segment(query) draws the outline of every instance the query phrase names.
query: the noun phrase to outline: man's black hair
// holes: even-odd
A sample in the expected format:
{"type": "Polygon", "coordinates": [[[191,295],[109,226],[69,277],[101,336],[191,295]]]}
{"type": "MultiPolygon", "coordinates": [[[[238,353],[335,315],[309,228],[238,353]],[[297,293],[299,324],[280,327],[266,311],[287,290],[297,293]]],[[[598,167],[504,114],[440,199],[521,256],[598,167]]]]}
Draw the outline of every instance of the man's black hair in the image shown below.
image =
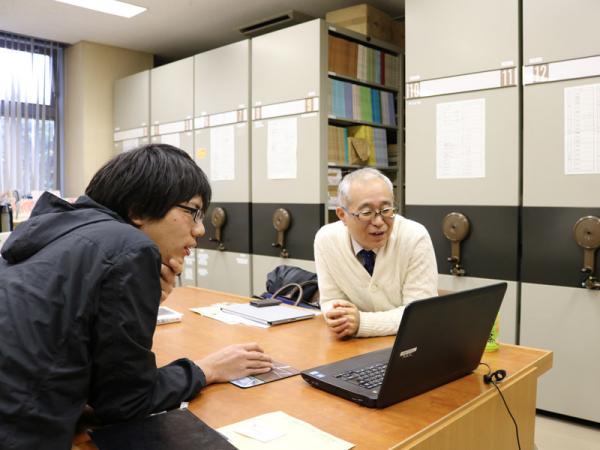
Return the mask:
{"type": "Polygon", "coordinates": [[[173,146],[164,144],[149,144],[118,155],[105,164],[94,176],[86,189],[85,194],[98,203],[112,210],[129,222],[131,218],[160,219],[175,205],[186,202],[196,196],[202,197],[202,209],[205,213],[211,200],[211,187],[205,174],[187,153],[173,146]]]}

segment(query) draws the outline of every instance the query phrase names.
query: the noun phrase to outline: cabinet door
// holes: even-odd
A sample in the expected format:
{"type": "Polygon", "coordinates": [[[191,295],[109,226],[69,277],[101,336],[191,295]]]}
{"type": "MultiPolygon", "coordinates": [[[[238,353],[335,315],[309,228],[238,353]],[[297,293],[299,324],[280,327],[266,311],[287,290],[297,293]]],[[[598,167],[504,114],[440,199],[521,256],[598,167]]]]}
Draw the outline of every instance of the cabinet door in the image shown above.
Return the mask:
{"type": "Polygon", "coordinates": [[[249,118],[249,41],[245,40],[194,56],[195,162],[207,173],[213,192],[212,201],[205,220],[206,235],[198,239],[197,280],[198,286],[246,296],[251,295],[251,214],[249,118]]]}
{"type": "Polygon", "coordinates": [[[116,81],[114,87],[114,100],[113,119],[114,131],[113,135],[115,154],[121,153],[149,143],[150,99],[150,71],[144,71],[116,81]]]}
{"type": "Polygon", "coordinates": [[[252,141],[252,203],[324,203],[326,187],[326,162],[321,139],[322,129],[320,116],[316,113],[281,117],[253,122],[252,141]]]}
{"type": "Polygon", "coordinates": [[[445,204],[517,206],[519,201],[519,99],[518,88],[511,87],[468,93],[459,93],[407,101],[406,114],[406,205],[445,204]]]}
{"type": "Polygon", "coordinates": [[[209,178],[213,192],[213,202],[250,202],[250,175],[248,123],[243,122],[221,126],[195,130],[195,161],[202,168],[209,178]]]}
{"type": "Polygon", "coordinates": [[[245,40],[236,43],[205,52],[194,56],[194,103],[196,116],[207,115],[235,110],[248,107],[249,97],[249,63],[250,41],[245,40]]]}
{"type": "MultiPolygon", "coordinates": [[[[193,57],[189,57],[151,70],[151,120],[153,125],[159,125],[187,120],[193,119],[194,96],[193,91],[194,85],[193,78],[194,70],[193,57]]],[[[162,130],[158,133],[152,134],[163,134],[162,130]]]]}
{"type": "MultiPolygon", "coordinates": [[[[524,87],[523,201],[522,224],[522,277],[520,342],[524,345],[550,349],[554,352],[554,368],[541,380],[538,392],[538,408],[600,423],[600,393],[595,383],[600,373],[600,360],[596,344],[600,339],[600,291],[585,290],[581,284],[588,276],[580,271],[584,266],[584,249],[579,247],[574,237],[574,226],[580,218],[588,216],[600,217],[600,207],[597,194],[600,189],[600,158],[592,156],[600,154],[600,149],[591,136],[600,134],[600,124],[594,113],[600,100],[600,77],[529,85],[524,87]]],[[[597,266],[590,276],[598,277],[600,273],[597,266]]]]}
{"type": "Polygon", "coordinates": [[[518,64],[519,48],[519,31],[518,26],[519,4],[518,0],[454,0],[450,1],[428,0],[405,0],[406,48],[406,81],[437,78],[453,75],[493,70],[505,67],[513,67],[518,64]]]}
{"type": "Polygon", "coordinates": [[[323,71],[325,54],[322,50],[321,39],[325,32],[325,25],[322,20],[317,19],[260,36],[252,39],[252,105],[266,105],[320,95],[321,78],[326,75],[323,71]]]}
{"type": "Polygon", "coordinates": [[[199,287],[240,295],[248,297],[252,295],[251,290],[251,256],[246,253],[222,252],[214,250],[202,249],[197,249],[197,283],[199,287]]]}
{"type": "Polygon", "coordinates": [[[593,0],[577,0],[577,2],[566,2],[562,0],[524,0],[523,5],[523,60],[525,64],[533,64],[565,60],[596,55],[600,55],[600,39],[598,39],[598,19],[600,15],[600,2],[593,0]]]}
{"type": "Polygon", "coordinates": [[[129,130],[142,127],[147,127],[149,123],[150,113],[150,71],[144,71],[116,81],[114,87],[114,125],[115,131],[129,130]]]}
{"type": "Polygon", "coordinates": [[[428,229],[434,245],[438,265],[440,289],[454,291],[472,288],[500,281],[507,281],[509,285],[500,313],[500,341],[516,343],[517,309],[519,194],[519,96],[516,86],[468,93],[458,93],[406,101],[406,216],[422,224],[428,229]],[[459,253],[455,253],[442,225],[451,213],[460,213],[469,220],[469,232],[459,245],[459,253]],[[451,256],[460,256],[459,266],[464,272],[460,277],[451,271],[454,264],[447,261],[451,256]]]}

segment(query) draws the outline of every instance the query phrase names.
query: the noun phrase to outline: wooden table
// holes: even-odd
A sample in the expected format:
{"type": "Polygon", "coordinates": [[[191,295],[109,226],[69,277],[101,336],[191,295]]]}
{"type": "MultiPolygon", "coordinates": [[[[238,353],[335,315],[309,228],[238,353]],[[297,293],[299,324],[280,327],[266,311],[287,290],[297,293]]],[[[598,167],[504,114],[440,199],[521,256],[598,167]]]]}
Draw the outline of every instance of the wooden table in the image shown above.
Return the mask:
{"type": "MultiPolygon", "coordinates": [[[[504,450],[517,448],[514,426],[495,388],[482,382],[482,376],[488,368],[481,367],[473,374],[381,410],[366,408],[310,386],[298,376],[243,390],[228,383],[207,386],[188,406],[191,411],[212,427],[216,428],[269,412],[281,410],[340,438],[356,444],[356,449],[481,450],[504,450]]],[[[158,326],[153,347],[160,367],[182,356],[195,360],[232,343],[257,342],[275,359],[289,364],[300,370],[390,346],[394,336],[339,341],[328,330],[321,317],[264,329],[240,325],[227,325],[189,311],[190,307],[205,306],[219,302],[243,302],[249,299],[213,291],[188,287],[175,289],[164,304],[185,314],[182,322],[158,326]]],[[[501,384],[501,389],[518,423],[522,449],[533,450],[537,379],[552,367],[552,353],[548,351],[502,344],[498,352],[484,354],[483,360],[495,370],[506,369],[509,375],[501,384]]],[[[83,449],[95,448],[87,441],[78,446],[83,449]]]]}

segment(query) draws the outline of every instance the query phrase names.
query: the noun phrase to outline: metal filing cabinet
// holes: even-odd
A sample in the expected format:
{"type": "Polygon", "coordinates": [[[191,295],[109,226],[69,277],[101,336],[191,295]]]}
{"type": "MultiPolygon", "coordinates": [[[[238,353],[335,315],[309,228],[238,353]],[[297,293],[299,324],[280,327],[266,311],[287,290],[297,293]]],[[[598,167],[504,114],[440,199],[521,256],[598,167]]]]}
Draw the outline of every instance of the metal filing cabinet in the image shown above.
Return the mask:
{"type": "Polygon", "coordinates": [[[249,117],[249,76],[250,41],[246,40],[199,54],[194,57],[194,103],[195,107],[194,130],[195,161],[208,174],[213,192],[211,206],[205,219],[206,235],[200,240],[197,255],[197,283],[201,287],[248,296],[252,295],[251,282],[251,232],[249,117]]]}
{"type": "Polygon", "coordinates": [[[472,0],[458,0],[450,2],[407,0],[405,12],[406,34],[406,87],[405,216],[425,225],[432,238],[438,264],[440,290],[461,290],[505,280],[509,286],[500,311],[500,341],[515,343],[517,336],[518,280],[519,153],[518,25],[518,1],[499,2],[472,0]]]}
{"type": "Polygon", "coordinates": [[[114,143],[115,153],[120,153],[148,143],[149,139],[150,99],[150,71],[144,71],[116,81],[114,87],[114,102],[113,119],[114,133],[113,137],[114,143]]]}
{"type": "MultiPolygon", "coordinates": [[[[150,79],[150,95],[151,143],[158,143],[169,144],[188,152],[193,158],[193,118],[194,98],[193,93],[194,85],[193,81],[194,73],[193,58],[189,57],[151,70],[150,79]]],[[[189,257],[185,257],[184,268],[181,278],[182,285],[196,285],[196,258],[194,250],[189,257]]]]}
{"type": "Polygon", "coordinates": [[[600,291],[581,286],[598,287],[591,278],[600,276],[600,270],[584,258],[585,249],[577,244],[576,235],[590,255],[594,254],[595,241],[600,238],[593,219],[577,222],[584,217],[600,217],[600,205],[597,194],[600,190],[600,120],[598,114],[600,102],[600,42],[597,38],[597,19],[600,15],[600,3],[589,0],[581,0],[569,5],[557,0],[528,0],[523,3],[524,93],[523,196],[523,245],[521,315],[521,344],[549,349],[554,352],[553,369],[541,379],[538,394],[538,408],[600,423],[600,392],[597,387],[597,380],[600,375],[600,354],[597,344],[600,340],[600,291]]]}
{"type": "Polygon", "coordinates": [[[265,292],[266,274],[280,264],[296,265],[314,271],[313,241],[315,234],[324,223],[327,181],[325,145],[327,120],[320,104],[326,78],[326,29],[323,20],[314,20],[252,39],[251,61],[252,73],[251,93],[253,122],[252,133],[252,241],[253,291],[258,294],[265,292]],[[283,232],[276,231],[275,226],[279,227],[283,232]]]}

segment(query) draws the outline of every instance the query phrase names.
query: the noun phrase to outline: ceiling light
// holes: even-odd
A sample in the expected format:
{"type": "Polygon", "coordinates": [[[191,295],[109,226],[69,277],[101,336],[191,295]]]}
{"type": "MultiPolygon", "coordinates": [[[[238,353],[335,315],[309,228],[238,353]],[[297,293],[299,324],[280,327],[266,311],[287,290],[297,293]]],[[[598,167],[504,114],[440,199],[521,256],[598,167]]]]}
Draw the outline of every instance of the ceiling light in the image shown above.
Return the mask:
{"type": "Polygon", "coordinates": [[[115,0],[54,0],[56,1],[93,10],[109,14],[130,18],[146,11],[146,8],[115,0]]]}

